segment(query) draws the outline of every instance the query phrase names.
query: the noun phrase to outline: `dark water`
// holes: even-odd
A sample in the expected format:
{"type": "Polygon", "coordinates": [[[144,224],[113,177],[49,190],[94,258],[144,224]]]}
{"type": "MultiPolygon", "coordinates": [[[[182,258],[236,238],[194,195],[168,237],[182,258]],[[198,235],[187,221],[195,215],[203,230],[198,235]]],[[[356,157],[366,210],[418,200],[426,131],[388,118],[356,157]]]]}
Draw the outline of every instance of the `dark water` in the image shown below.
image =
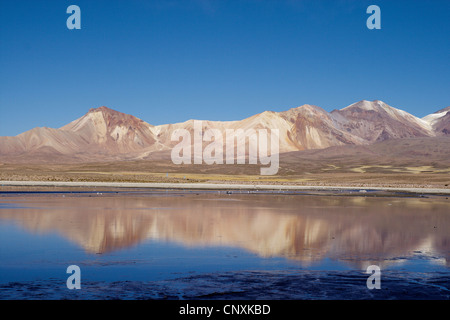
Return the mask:
{"type": "Polygon", "coordinates": [[[0,193],[0,299],[448,299],[450,295],[450,201],[445,196],[419,197],[360,195],[330,195],[259,193],[254,194],[217,192],[133,191],[132,192],[0,193]],[[81,290],[69,290],[66,285],[68,265],[78,265],[81,270],[81,290]],[[381,268],[380,289],[368,290],[366,269],[371,264],[381,268]]]}

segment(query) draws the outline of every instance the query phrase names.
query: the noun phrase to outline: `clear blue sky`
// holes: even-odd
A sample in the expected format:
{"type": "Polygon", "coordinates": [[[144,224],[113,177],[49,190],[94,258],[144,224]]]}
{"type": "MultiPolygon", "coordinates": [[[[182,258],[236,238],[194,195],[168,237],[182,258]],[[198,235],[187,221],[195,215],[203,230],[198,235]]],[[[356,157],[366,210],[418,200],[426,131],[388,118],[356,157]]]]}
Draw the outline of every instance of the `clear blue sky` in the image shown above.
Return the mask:
{"type": "Polygon", "coordinates": [[[170,0],[164,1],[126,0],[74,0],[44,1],[0,0],[0,136],[13,136],[37,126],[57,128],[83,115],[92,107],[106,106],[138,117],[154,125],[184,121],[189,119],[238,120],[266,110],[281,111],[304,104],[314,104],[330,111],[363,99],[372,100],[378,99],[420,117],[450,105],[450,1],[381,0],[170,0]],[[376,3],[381,9],[381,30],[370,30],[366,27],[367,7],[376,3]],[[81,8],[81,30],[68,30],[66,8],[74,3],[81,8]]]}

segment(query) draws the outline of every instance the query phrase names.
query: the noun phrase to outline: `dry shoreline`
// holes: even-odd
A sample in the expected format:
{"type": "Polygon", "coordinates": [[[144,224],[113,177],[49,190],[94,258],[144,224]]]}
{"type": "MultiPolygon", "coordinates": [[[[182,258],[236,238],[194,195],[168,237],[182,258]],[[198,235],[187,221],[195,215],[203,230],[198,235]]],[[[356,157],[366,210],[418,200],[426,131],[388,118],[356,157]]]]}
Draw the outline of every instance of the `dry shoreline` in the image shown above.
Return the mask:
{"type": "Polygon", "coordinates": [[[312,186],[298,185],[254,184],[211,183],[147,183],[125,182],[75,182],[53,181],[0,181],[0,186],[35,187],[93,187],[116,188],[146,188],[153,189],[208,190],[223,190],[272,191],[357,191],[361,192],[370,191],[402,192],[418,194],[439,194],[450,195],[450,189],[436,188],[400,187],[367,187],[345,186],[312,186]]]}

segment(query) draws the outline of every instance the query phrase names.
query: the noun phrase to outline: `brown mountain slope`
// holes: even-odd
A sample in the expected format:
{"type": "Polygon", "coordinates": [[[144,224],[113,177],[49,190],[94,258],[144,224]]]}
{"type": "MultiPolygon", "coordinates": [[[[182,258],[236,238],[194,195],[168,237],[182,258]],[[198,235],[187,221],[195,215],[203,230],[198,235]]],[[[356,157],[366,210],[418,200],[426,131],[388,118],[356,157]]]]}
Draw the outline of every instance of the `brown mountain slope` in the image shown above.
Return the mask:
{"type": "Polygon", "coordinates": [[[423,118],[422,119],[429,123],[432,127],[436,135],[441,135],[439,136],[446,135],[450,135],[450,106],[449,106],[425,117],[423,118]]]}
{"type": "Polygon", "coordinates": [[[12,155],[27,154],[41,150],[54,150],[54,153],[59,154],[72,154],[84,149],[88,146],[89,142],[77,134],[69,131],[62,131],[57,129],[42,127],[38,127],[13,137],[0,137],[0,154],[5,155],[12,155]]]}
{"type": "Polygon", "coordinates": [[[154,145],[156,141],[152,129],[153,126],[131,115],[125,114],[103,106],[95,109],[90,109],[88,113],[82,117],[61,128],[61,131],[68,132],[72,132],[77,134],[91,146],[90,151],[95,151],[93,148],[99,149],[107,153],[125,153],[139,151],[154,145]]]}
{"type": "Polygon", "coordinates": [[[316,149],[320,149],[335,146],[349,144],[365,144],[365,141],[359,137],[351,134],[336,127],[333,119],[331,115],[320,107],[308,105],[304,105],[291,111],[290,113],[280,113],[284,116],[287,117],[293,122],[293,126],[292,130],[293,138],[292,140],[296,142],[299,150],[316,149]]]}
{"type": "Polygon", "coordinates": [[[450,111],[448,111],[445,116],[444,116],[437,120],[435,124],[433,125],[433,129],[434,129],[437,135],[445,135],[450,136],[450,111]]]}
{"type": "Polygon", "coordinates": [[[398,109],[393,108],[381,101],[366,101],[364,100],[340,110],[333,110],[331,114],[336,123],[337,127],[361,138],[370,143],[392,139],[433,136],[434,134],[430,125],[424,121],[408,113],[398,109]]]}

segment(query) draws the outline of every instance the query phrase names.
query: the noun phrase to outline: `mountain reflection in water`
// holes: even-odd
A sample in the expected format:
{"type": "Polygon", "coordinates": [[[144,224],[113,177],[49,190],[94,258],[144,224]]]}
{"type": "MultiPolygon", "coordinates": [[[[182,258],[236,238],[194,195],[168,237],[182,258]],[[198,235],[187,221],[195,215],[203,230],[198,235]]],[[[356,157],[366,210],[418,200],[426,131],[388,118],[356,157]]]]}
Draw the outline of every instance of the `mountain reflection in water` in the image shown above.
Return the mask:
{"type": "Polygon", "coordinates": [[[35,233],[57,232],[71,241],[81,246],[89,253],[106,253],[130,247],[144,241],[166,241],[179,243],[188,246],[230,246],[242,248],[264,257],[281,257],[301,261],[304,265],[326,258],[346,260],[359,266],[375,261],[381,265],[389,264],[388,260],[418,253],[439,258],[442,263],[449,267],[450,237],[450,202],[444,198],[407,198],[385,197],[247,194],[167,194],[161,193],[119,194],[65,194],[9,195],[0,197],[0,219],[12,221],[35,233]],[[17,207],[6,205],[12,203],[21,205],[17,207]]]}

